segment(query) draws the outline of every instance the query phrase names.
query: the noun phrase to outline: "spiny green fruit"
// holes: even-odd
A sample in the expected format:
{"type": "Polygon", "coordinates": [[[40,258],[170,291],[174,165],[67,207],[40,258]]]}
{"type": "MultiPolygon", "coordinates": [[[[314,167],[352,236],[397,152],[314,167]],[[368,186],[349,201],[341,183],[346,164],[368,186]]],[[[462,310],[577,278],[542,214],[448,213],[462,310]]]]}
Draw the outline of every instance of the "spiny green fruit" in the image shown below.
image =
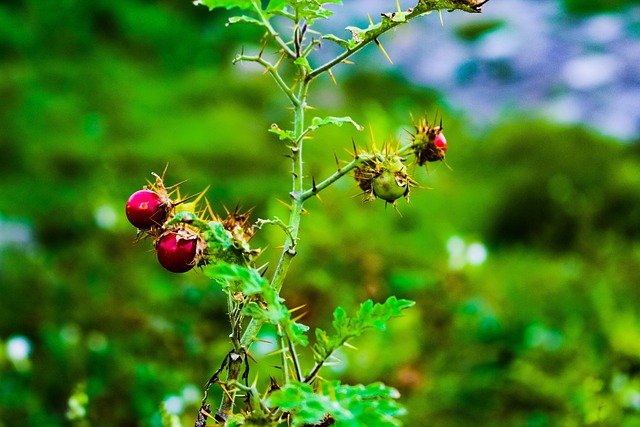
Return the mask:
{"type": "Polygon", "coordinates": [[[394,173],[388,170],[384,170],[379,176],[374,179],[372,188],[374,195],[388,202],[392,203],[401,197],[408,195],[409,191],[408,181],[402,173],[394,173]]]}
{"type": "Polygon", "coordinates": [[[362,190],[366,201],[370,201],[379,198],[395,206],[396,200],[402,197],[408,197],[410,188],[414,183],[410,176],[407,174],[404,159],[397,155],[396,151],[392,151],[387,148],[383,153],[376,153],[371,159],[364,162],[354,171],[354,177],[362,190]]]}
{"type": "Polygon", "coordinates": [[[409,192],[409,183],[410,179],[405,170],[406,169],[400,158],[396,157],[382,163],[381,172],[373,179],[372,186],[372,191],[374,195],[390,203],[394,203],[398,198],[408,196],[409,192]]]}

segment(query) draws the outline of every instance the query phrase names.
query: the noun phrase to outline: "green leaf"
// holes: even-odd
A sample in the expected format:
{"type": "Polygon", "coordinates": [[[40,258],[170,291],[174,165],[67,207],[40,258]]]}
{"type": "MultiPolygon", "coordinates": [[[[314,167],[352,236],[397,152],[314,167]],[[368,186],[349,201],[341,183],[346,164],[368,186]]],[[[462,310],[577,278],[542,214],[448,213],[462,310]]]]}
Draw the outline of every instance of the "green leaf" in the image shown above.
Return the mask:
{"type": "Polygon", "coordinates": [[[263,27],[265,27],[265,25],[262,21],[252,17],[244,15],[240,16],[236,16],[230,17],[228,21],[230,25],[231,24],[242,23],[247,23],[263,27]]]}
{"type": "Polygon", "coordinates": [[[267,7],[266,12],[271,13],[284,12],[287,6],[288,6],[288,2],[285,0],[270,0],[267,7]]]}
{"type": "Polygon", "coordinates": [[[339,381],[323,382],[317,391],[310,384],[292,381],[270,395],[267,400],[268,406],[277,407],[292,414],[292,426],[296,427],[308,424],[318,424],[329,415],[335,422],[334,426],[349,427],[357,426],[378,427],[388,427],[401,425],[397,417],[405,413],[404,409],[396,400],[400,396],[397,390],[380,383],[352,386],[339,384],[339,381]]]}
{"type": "Polygon", "coordinates": [[[324,1],[312,0],[285,0],[293,12],[293,15],[306,20],[308,25],[312,25],[315,19],[323,19],[332,15],[334,13],[322,7],[326,4],[332,3],[337,4],[342,4],[342,0],[328,0],[324,1]]]}
{"type": "Polygon", "coordinates": [[[322,419],[328,414],[336,414],[342,418],[350,415],[337,401],[332,400],[330,396],[315,393],[312,386],[308,384],[295,381],[292,381],[270,395],[267,400],[267,405],[274,407],[278,407],[282,410],[292,412],[292,427],[297,427],[306,424],[319,424],[322,419]]]}
{"type": "Polygon", "coordinates": [[[234,291],[239,291],[246,295],[261,293],[265,286],[268,286],[268,282],[265,278],[261,277],[259,273],[256,269],[244,267],[234,264],[230,264],[223,262],[217,262],[219,263],[207,265],[204,270],[207,276],[215,280],[228,283],[235,282],[234,291]]]}
{"type": "Polygon", "coordinates": [[[328,35],[323,35],[322,38],[332,41],[338,44],[347,50],[352,49],[355,47],[356,43],[353,39],[347,41],[336,36],[332,34],[326,34],[328,35]]]}
{"type": "Polygon", "coordinates": [[[294,322],[291,318],[291,313],[285,305],[284,301],[270,285],[268,280],[261,276],[257,269],[233,264],[222,262],[206,266],[204,270],[207,276],[223,284],[227,292],[233,293],[240,292],[249,298],[242,310],[245,315],[250,316],[258,320],[281,326],[293,343],[305,346],[309,344],[306,334],[309,328],[305,325],[294,322]]]}
{"type": "Polygon", "coordinates": [[[219,222],[215,221],[211,221],[207,223],[207,229],[203,231],[203,236],[206,242],[211,246],[217,247],[218,246],[223,249],[227,249],[233,246],[233,237],[229,231],[225,229],[223,225],[219,222]]]}
{"type": "Polygon", "coordinates": [[[306,129],[305,133],[309,132],[314,131],[320,127],[331,124],[341,126],[346,123],[352,124],[357,129],[361,132],[364,128],[353,120],[350,116],[340,117],[328,116],[323,118],[317,117],[313,118],[310,126],[306,129]]]}
{"type": "Polygon", "coordinates": [[[294,141],[295,139],[294,132],[290,130],[283,130],[279,128],[277,124],[273,123],[269,129],[269,131],[278,135],[280,140],[289,140],[294,141]]]}
{"type": "Polygon", "coordinates": [[[384,330],[389,319],[400,315],[403,310],[414,305],[413,301],[398,299],[394,296],[390,296],[383,304],[378,303],[374,304],[370,299],[361,304],[359,309],[355,316],[349,318],[345,310],[341,307],[336,308],[332,325],[335,333],[330,337],[325,330],[319,329],[316,330],[316,342],[314,346],[315,356],[317,362],[322,363],[339,347],[345,343],[348,339],[361,335],[367,329],[374,328],[384,330]]]}
{"type": "Polygon", "coordinates": [[[311,67],[306,57],[303,56],[298,58],[294,61],[294,64],[299,65],[310,71],[311,69],[311,67]]]}
{"type": "Polygon", "coordinates": [[[245,9],[245,10],[253,8],[253,2],[250,0],[195,0],[194,3],[196,5],[203,5],[207,6],[211,10],[218,8],[224,8],[229,9],[236,8],[245,9]]]}

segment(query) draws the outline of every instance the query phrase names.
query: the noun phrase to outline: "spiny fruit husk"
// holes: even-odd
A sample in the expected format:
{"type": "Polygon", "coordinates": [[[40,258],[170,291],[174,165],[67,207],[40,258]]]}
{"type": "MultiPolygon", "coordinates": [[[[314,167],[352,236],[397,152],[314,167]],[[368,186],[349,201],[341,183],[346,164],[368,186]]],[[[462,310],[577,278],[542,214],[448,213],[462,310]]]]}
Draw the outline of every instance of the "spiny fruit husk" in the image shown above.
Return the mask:
{"type": "Polygon", "coordinates": [[[354,170],[354,176],[360,188],[363,192],[365,201],[371,201],[379,198],[395,205],[396,200],[402,197],[408,198],[411,186],[415,184],[411,177],[407,174],[403,159],[387,147],[383,153],[379,153],[371,159],[364,162],[354,170]]]}
{"type": "Polygon", "coordinates": [[[437,136],[443,132],[442,123],[441,121],[439,126],[431,126],[426,118],[422,118],[417,124],[414,124],[415,134],[409,132],[412,137],[412,145],[418,166],[422,166],[428,162],[444,161],[446,150],[446,144],[442,147],[438,147],[435,142],[437,136]]]}
{"type": "Polygon", "coordinates": [[[225,229],[231,233],[233,239],[238,247],[242,249],[246,254],[251,256],[256,255],[262,250],[258,249],[251,249],[249,243],[249,242],[255,233],[254,227],[248,224],[253,210],[253,208],[241,213],[237,205],[233,212],[231,212],[225,208],[226,214],[227,214],[226,218],[219,218],[219,220],[225,229]]]}

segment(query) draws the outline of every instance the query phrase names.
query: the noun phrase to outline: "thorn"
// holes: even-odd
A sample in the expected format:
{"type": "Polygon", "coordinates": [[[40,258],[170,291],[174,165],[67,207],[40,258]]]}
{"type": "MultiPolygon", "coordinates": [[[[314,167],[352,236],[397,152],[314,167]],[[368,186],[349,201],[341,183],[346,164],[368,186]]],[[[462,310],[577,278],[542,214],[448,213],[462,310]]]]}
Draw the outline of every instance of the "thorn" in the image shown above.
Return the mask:
{"type": "Polygon", "coordinates": [[[374,38],[374,41],[376,44],[378,46],[385,56],[390,63],[393,64],[393,62],[382,45],[378,40],[377,38],[374,38]]]}
{"type": "Polygon", "coordinates": [[[440,20],[442,28],[443,26],[444,28],[443,17],[441,11],[442,10],[438,10],[440,20]]]}
{"type": "Polygon", "coordinates": [[[399,2],[399,0],[396,0],[397,10],[399,14],[402,13],[399,2]]]}
{"type": "Polygon", "coordinates": [[[333,73],[332,73],[331,69],[329,69],[327,70],[334,84],[337,85],[337,82],[335,78],[333,73]]]}
{"type": "Polygon", "coordinates": [[[368,19],[370,23],[371,27],[372,26],[374,25],[372,20],[370,14],[368,14],[368,19]]]}
{"type": "Polygon", "coordinates": [[[353,157],[356,158],[358,157],[358,152],[354,139],[352,138],[353,153],[353,157]]]}
{"type": "Polygon", "coordinates": [[[376,146],[374,137],[373,133],[372,128],[373,127],[369,126],[370,132],[370,136],[372,144],[372,151],[375,152],[376,150],[376,146]]]}
{"type": "Polygon", "coordinates": [[[346,342],[346,341],[342,344],[346,347],[356,350],[357,350],[359,349],[348,342],[346,342]]]}
{"type": "Polygon", "coordinates": [[[217,424],[217,421],[211,414],[207,412],[202,408],[200,409],[200,413],[204,415],[206,417],[210,418],[215,421],[216,421],[217,424]]]}
{"type": "Polygon", "coordinates": [[[338,170],[339,172],[341,169],[341,167],[340,162],[334,150],[334,159],[335,159],[338,170]]]}
{"type": "Polygon", "coordinates": [[[289,309],[289,313],[292,313],[303,308],[307,306],[307,304],[303,304],[299,306],[291,309],[289,309]]]}
{"type": "Polygon", "coordinates": [[[278,68],[283,59],[284,59],[285,55],[284,52],[280,57],[276,63],[273,67],[274,68],[278,68]]]}
{"type": "Polygon", "coordinates": [[[304,317],[309,313],[306,311],[302,313],[298,316],[292,319],[290,319],[294,322],[295,322],[304,317]]]}
{"type": "Polygon", "coordinates": [[[312,190],[315,194],[318,191],[314,176],[312,176],[312,190]]]}
{"type": "MultiPolygon", "coordinates": [[[[177,187],[186,182],[188,181],[186,180],[182,180],[184,181],[181,181],[168,187],[164,187],[167,189],[165,190],[169,190],[177,187]]],[[[160,179],[163,180],[163,178],[160,179]]]]}
{"type": "Polygon", "coordinates": [[[193,202],[195,204],[197,204],[202,198],[208,190],[210,187],[210,185],[208,185],[204,190],[199,193],[198,193],[197,197],[198,196],[193,202]]]}
{"type": "Polygon", "coordinates": [[[194,198],[199,196],[200,194],[201,193],[197,193],[195,194],[179,200],[174,203],[173,202],[173,206],[177,206],[186,202],[194,198]]]}
{"type": "Polygon", "coordinates": [[[291,212],[292,209],[292,206],[289,204],[277,198],[276,197],[276,201],[288,208],[291,212]]]}

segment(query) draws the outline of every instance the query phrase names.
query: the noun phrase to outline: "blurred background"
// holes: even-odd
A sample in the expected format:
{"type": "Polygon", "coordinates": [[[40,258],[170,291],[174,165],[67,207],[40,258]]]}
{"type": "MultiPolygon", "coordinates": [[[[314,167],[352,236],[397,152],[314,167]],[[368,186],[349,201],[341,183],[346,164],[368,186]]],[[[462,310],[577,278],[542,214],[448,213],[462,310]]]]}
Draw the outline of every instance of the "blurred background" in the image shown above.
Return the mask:
{"type": "MultiPolygon", "coordinates": [[[[318,115],[349,115],[372,131],[378,143],[396,137],[407,140],[413,116],[441,114],[449,146],[446,163],[414,172],[423,189],[413,190],[410,204],[399,202],[400,215],[381,202],[363,204],[354,181],[345,179],[308,203],[299,251],[283,293],[290,307],[308,303],[306,323],[327,328],[337,304],[352,312],[368,297],[380,302],[392,294],[418,302],[383,333],[372,332],[337,356],[344,362],[322,373],[350,383],[385,382],[399,389],[407,409],[406,426],[640,426],[640,4],[633,0],[491,0],[481,16],[458,13],[431,14],[381,39],[394,64],[389,64],[375,45],[354,56],[355,64],[335,67],[336,86],[324,75],[310,94],[318,115]]],[[[230,63],[239,50],[254,51],[260,33],[248,26],[224,26],[229,14],[170,0],[145,1],[4,0],[0,7],[0,426],[41,425],[159,426],[161,403],[186,426],[194,423],[202,388],[229,349],[224,296],[202,273],[170,274],[157,265],[148,240],[134,245],[135,233],[123,214],[126,199],[168,164],[167,184],[183,181],[182,192],[194,194],[211,184],[207,195],[214,209],[255,206],[255,217],[287,216],[278,199],[287,200],[289,177],[286,150],[267,129],[275,121],[285,128],[291,119],[287,102],[260,68],[230,63]]],[[[305,147],[309,172],[319,178],[334,172],[333,152],[346,161],[352,138],[362,147],[370,143],[369,131],[323,127],[305,147]]],[[[346,38],[345,25],[367,26],[367,16],[396,9],[393,1],[355,1],[337,10],[336,20],[320,24],[324,30],[346,38]]],[[[253,242],[265,248],[264,262],[276,260],[282,232],[265,228],[253,242]]],[[[278,363],[267,345],[254,348],[260,370],[278,363]]],[[[318,58],[328,57],[335,47],[325,41],[318,58]]]]}

